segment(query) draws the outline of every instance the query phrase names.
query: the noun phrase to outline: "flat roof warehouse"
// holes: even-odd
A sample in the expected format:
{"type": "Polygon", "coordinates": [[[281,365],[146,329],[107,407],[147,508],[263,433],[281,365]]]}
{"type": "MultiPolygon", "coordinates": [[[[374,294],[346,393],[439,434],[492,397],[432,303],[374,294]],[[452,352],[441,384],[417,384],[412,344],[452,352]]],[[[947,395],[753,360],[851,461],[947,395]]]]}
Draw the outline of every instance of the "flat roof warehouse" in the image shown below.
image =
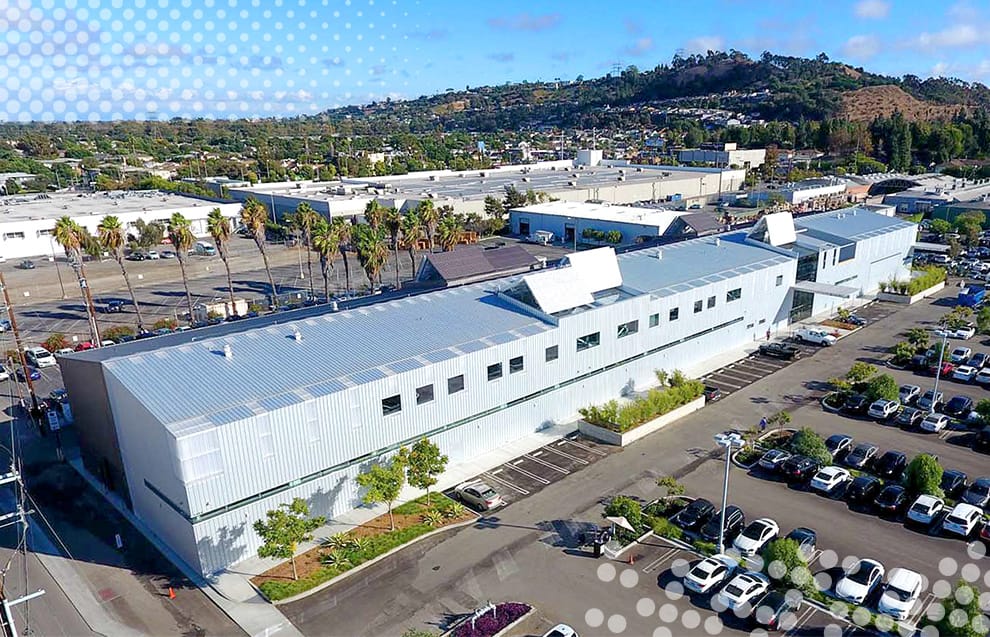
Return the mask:
{"type": "Polygon", "coordinates": [[[157,210],[170,210],[192,207],[216,207],[216,202],[205,199],[160,191],[112,191],[99,193],[69,194],[64,193],[29,195],[14,195],[0,198],[0,222],[28,221],[47,219],[55,220],[64,216],[77,217],[115,215],[134,212],[153,212],[157,210]]]}

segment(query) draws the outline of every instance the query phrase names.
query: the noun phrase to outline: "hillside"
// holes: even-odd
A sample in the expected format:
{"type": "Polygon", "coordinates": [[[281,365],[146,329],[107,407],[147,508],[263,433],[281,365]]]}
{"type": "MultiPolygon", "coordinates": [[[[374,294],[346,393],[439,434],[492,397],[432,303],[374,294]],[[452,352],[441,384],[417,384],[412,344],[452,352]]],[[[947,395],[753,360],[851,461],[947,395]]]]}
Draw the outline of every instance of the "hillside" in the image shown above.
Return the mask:
{"type": "Polygon", "coordinates": [[[956,104],[941,104],[926,100],[918,100],[896,85],[882,85],[862,88],[844,93],[842,97],[842,107],[840,113],[845,120],[870,122],[879,116],[889,117],[896,111],[901,113],[908,121],[943,119],[951,118],[961,111],[969,111],[972,107],[968,105],[956,104]]]}

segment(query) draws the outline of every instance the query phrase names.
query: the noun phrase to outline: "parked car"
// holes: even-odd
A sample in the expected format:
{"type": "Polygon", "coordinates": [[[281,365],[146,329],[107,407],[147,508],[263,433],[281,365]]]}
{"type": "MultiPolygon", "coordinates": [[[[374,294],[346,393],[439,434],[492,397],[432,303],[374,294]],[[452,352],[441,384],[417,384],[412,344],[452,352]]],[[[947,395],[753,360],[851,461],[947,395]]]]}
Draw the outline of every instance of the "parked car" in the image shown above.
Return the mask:
{"type": "Polygon", "coordinates": [[[578,637],[578,633],[573,628],[566,624],[558,624],[542,635],[542,637],[578,637]]]}
{"type": "Polygon", "coordinates": [[[973,449],[978,452],[986,452],[990,451],[990,425],[984,427],[977,432],[973,444],[973,449]]]}
{"type": "Polygon", "coordinates": [[[833,335],[825,330],[820,328],[809,327],[807,328],[801,328],[797,330],[795,337],[799,342],[803,342],[825,346],[829,346],[833,345],[837,342],[837,338],[833,335]]]}
{"type": "Polygon", "coordinates": [[[877,610],[898,620],[903,620],[908,617],[920,596],[923,589],[923,579],[921,575],[913,571],[902,568],[894,568],[889,573],[887,583],[884,588],[877,606],[877,610]]]}
{"type": "Polygon", "coordinates": [[[967,365],[961,365],[955,368],[952,375],[952,379],[962,382],[968,383],[974,380],[978,372],[977,368],[967,365]]]}
{"type": "Polygon", "coordinates": [[[966,362],[972,355],[972,350],[969,348],[962,345],[951,350],[948,360],[954,364],[961,364],[966,362]]]}
{"type": "Polygon", "coordinates": [[[95,348],[91,341],[83,341],[76,345],[74,349],[76,352],[89,350],[95,348]]]}
{"type": "Polygon", "coordinates": [[[982,386],[986,386],[990,385],[990,369],[982,369],[974,378],[974,383],[982,386]]]}
{"type": "Polygon", "coordinates": [[[844,464],[848,467],[859,470],[868,470],[879,451],[878,447],[871,443],[859,443],[851,450],[844,460],[844,464]]]}
{"type": "Polygon", "coordinates": [[[846,501],[851,505],[855,505],[872,504],[879,493],[883,485],[882,481],[877,477],[870,475],[864,475],[855,478],[846,489],[845,496],[846,501]]]}
{"type": "Polygon", "coordinates": [[[104,302],[101,306],[102,311],[105,313],[121,313],[124,308],[124,302],[120,300],[111,299],[104,302]]]}
{"type": "Polygon", "coordinates": [[[6,367],[0,364],[0,381],[5,381],[10,379],[10,373],[6,367]]]}
{"type": "Polygon", "coordinates": [[[965,490],[960,497],[963,502],[986,509],[990,503],[990,477],[980,477],[973,481],[965,490]]]}
{"type": "Polygon", "coordinates": [[[983,513],[982,508],[963,502],[957,504],[946,516],[942,523],[942,529],[947,533],[960,536],[965,539],[971,538],[975,531],[979,531],[979,526],[983,520],[983,513]]]}
{"type": "Polygon", "coordinates": [[[907,429],[912,429],[918,426],[923,419],[927,414],[927,412],[917,408],[911,407],[906,407],[900,412],[895,420],[896,423],[907,429]]]}
{"type": "Polygon", "coordinates": [[[818,460],[804,456],[793,456],[782,464],[782,473],[789,482],[800,483],[806,482],[812,478],[822,466],[818,460]]]}
{"type": "MultiPolygon", "coordinates": [[[[28,366],[28,374],[31,380],[41,380],[41,374],[39,370],[33,367],[28,366]]],[[[21,382],[26,382],[26,378],[25,374],[24,367],[17,367],[15,374],[16,379],[21,382]]]]}
{"type": "Polygon", "coordinates": [[[795,541],[798,545],[799,549],[808,561],[814,553],[817,547],[817,532],[811,528],[805,527],[799,527],[792,530],[785,538],[795,541]]]}
{"type": "Polygon", "coordinates": [[[699,528],[706,523],[716,510],[715,506],[709,501],[702,498],[694,500],[684,508],[674,515],[671,519],[676,525],[686,530],[694,530],[699,528]]]}
{"type": "Polygon", "coordinates": [[[158,260],[161,258],[160,257],[159,253],[155,250],[148,250],[146,253],[147,259],[152,260],[158,260]]]}
{"type": "Polygon", "coordinates": [[[148,256],[144,253],[139,251],[134,251],[129,254],[125,259],[132,261],[142,261],[147,260],[148,256]]]}
{"type": "Polygon", "coordinates": [[[887,484],[879,493],[874,500],[874,506],[879,514],[894,517],[902,513],[908,503],[906,491],[902,485],[898,484],[887,484]]]}
{"type": "Polygon", "coordinates": [[[165,250],[160,253],[160,259],[171,259],[176,258],[176,253],[171,250],[165,250]]]}
{"type": "Polygon", "coordinates": [[[862,415],[867,413],[870,403],[869,399],[867,396],[860,394],[852,394],[846,398],[841,409],[846,413],[852,415],[862,415]]]}
{"type": "Polygon", "coordinates": [[[931,495],[921,495],[914,502],[909,509],[906,517],[905,524],[912,526],[927,528],[931,527],[939,518],[944,508],[944,501],[931,495]]]}
{"type": "Polygon", "coordinates": [[[63,388],[58,388],[52,390],[49,394],[49,398],[52,402],[57,403],[61,403],[65,402],[68,398],[67,391],[63,388]]]}
{"type": "Polygon", "coordinates": [[[761,573],[749,571],[735,576],[717,595],[718,605],[732,611],[751,605],[770,588],[770,583],[767,577],[761,573]]]}
{"type": "Polygon", "coordinates": [[[0,319],[0,333],[6,332],[11,330],[12,326],[9,320],[5,319],[0,319]]]}
{"type": "Polygon", "coordinates": [[[921,395],[921,388],[916,385],[907,384],[899,386],[899,399],[901,403],[906,406],[914,402],[921,395]]]}
{"type": "Polygon", "coordinates": [[[713,386],[709,386],[705,385],[703,393],[707,404],[717,401],[723,397],[723,392],[718,388],[713,386]]]}
{"type": "Polygon", "coordinates": [[[866,325],[869,322],[856,314],[850,314],[845,321],[848,324],[856,325],[861,327],[866,325]]]}
{"type": "Polygon", "coordinates": [[[967,396],[953,396],[943,408],[943,412],[948,415],[957,418],[964,419],[969,415],[973,408],[973,400],[967,396]]]}
{"type": "Polygon", "coordinates": [[[751,556],[759,553],[767,543],[776,538],[779,532],[779,527],[775,521],[769,518],[760,518],[749,523],[733,542],[733,546],[745,557],[751,556]]]}
{"type": "Polygon", "coordinates": [[[931,413],[924,418],[920,424],[920,428],[925,431],[936,433],[943,431],[951,421],[947,415],[938,413],[931,413]]]}
{"type": "Polygon", "coordinates": [[[44,368],[56,366],[57,362],[56,358],[46,349],[42,347],[29,347],[24,350],[25,358],[29,365],[39,368],[44,368]]]}
{"type": "MultiPolygon", "coordinates": [[[[725,520],[723,537],[726,542],[730,542],[741,531],[745,524],[745,515],[740,507],[732,505],[726,507],[724,519],[725,520]]],[[[699,535],[703,540],[711,542],[717,542],[719,534],[720,521],[722,517],[720,511],[716,511],[708,521],[700,530],[699,535]]]]}
{"type": "Polygon", "coordinates": [[[838,489],[845,485],[851,479],[851,475],[846,469],[836,466],[828,466],[819,470],[812,479],[809,486],[811,490],[827,495],[831,495],[838,489]]]}
{"type": "Polygon", "coordinates": [[[943,473],[940,487],[947,498],[958,499],[959,496],[967,486],[967,474],[957,470],[945,469],[943,473]]]}
{"type": "Polygon", "coordinates": [[[899,481],[907,465],[907,457],[905,453],[893,450],[890,450],[881,455],[874,465],[874,473],[885,480],[899,481]]]}
{"type": "Polygon", "coordinates": [[[881,420],[886,420],[892,417],[896,416],[901,407],[900,402],[892,400],[880,399],[870,404],[867,412],[870,417],[881,420]]]}
{"type": "Polygon", "coordinates": [[[953,363],[945,361],[940,364],[936,362],[929,366],[928,373],[933,376],[948,377],[954,372],[955,367],[953,363]]]}
{"type": "Polygon", "coordinates": [[[930,362],[929,357],[925,354],[915,354],[909,363],[909,368],[915,371],[922,372],[928,369],[930,362]]]}
{"type": "Polygon", "coordinates": [[[975,334],[976,329],[972,326],[962,326],[957,328],[945,327],[936,327],[932,332],[935,337],[946,337],[955,339],[966,340],[972,338],[975,334]]]}
{"type": "Polygon", "coordinates": [[[826,447],[832,456],[834,460],[838,461],[842,457],[851,449],[854,440],[851,436],[843,434],[835,434],[828,437],[825,441],[826,447]]]}
{"type": "Polygon", "coordinates": [[[731,578],[736,572],[739,566],[737,561],[725,554],[719,554],[701,560],[685,574],[683,581],[684,587],[696,593],[704,594],[710,592],[731,578]]]}
{"type": "Polygon", "coordinates": [[[944,395],[942,391],[927,390],[917,399],[917,407],[925,411],[930,411],[937,410],[944,402],[944,395]]]}
{"type": "Polygon", "coordinates": [[[769,631],[779,630],[781,626],[781,619],[786,615],[793,612],[798,605],[798,601],[780,590],[771,590],[755,603],[752,618],[756,624],[765,628],[769,631]]]}
{"type": "Polygon", "coordinates": [[[836,596],[854,604],[862,604],[869,595],[880,585],[885,571],[883,565],[876,561],[869,559],[860,559],[846,570],[843,576],[836,585],[835,590],[836,596]]]}
{"type": "Polygon", "coordinates": [[[458,499],[483,511],[487,511],[506,504],[502,497],[491,487],[482,481],[474,481],[461,484],[455,487],[454,494],[458,499]]]}
{"type": "Polygon", "coordinates": [[[761,355],[777,358],[785,360],[790,360],[796,358],[800,352],[799,348],[784,343],[776,342],[766,343],[760,345],[758,350],[761,355]]]}
{"type": "Polygon", "coordinates": [[[968,365],[975,368],[979,371],[990,364],[990,360],[986,353],[976,352],[970,358],[967,362],[968,365]]]}
{"type": "Polygon", "coordinates": [[[781,449],[770,449],[759,459],[758,466],[762,469],[772,472],[779,472],[782,468],[783,464],[791,457],[791,454],[781,449]]]}
{"type": "Polygon", "coordinates": [[[28,270],[32,270],[36,268],[36,266],[34,262],[30,260],[23,260],[17,265],[21,269],[28,270]]]}

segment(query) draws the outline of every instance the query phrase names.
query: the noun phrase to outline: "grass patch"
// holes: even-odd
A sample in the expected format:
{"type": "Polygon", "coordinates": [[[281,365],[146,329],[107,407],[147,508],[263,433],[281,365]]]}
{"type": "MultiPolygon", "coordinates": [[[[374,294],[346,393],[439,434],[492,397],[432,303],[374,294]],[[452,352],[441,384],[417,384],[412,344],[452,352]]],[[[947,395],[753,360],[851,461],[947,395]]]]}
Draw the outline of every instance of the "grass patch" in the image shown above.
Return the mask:
{"type": "Polygon", "coordinates": [[[282,563],[251,580],[272,601],[282,600],[307,591],[362,564],[432,531],[474,517],[462,506],[439,493],[432,493],[430,506],[426,506],[426,495],[393,508],[396,525],[395,531],[388,530],[388,515],[380,516],[339,536],[335,536],[334,549],[323,546],[312,549],[296,557],[299,580],[292,579],[292,568],[289,562],[282,563]]]}
{"type": "Polygon", "coordinates": [[[663,517],[658,517],[653,520],[652,529],[655,534],[661,537],[672,539],[681,540],[683,537],[683,531],[668,519],[663,517]]]}

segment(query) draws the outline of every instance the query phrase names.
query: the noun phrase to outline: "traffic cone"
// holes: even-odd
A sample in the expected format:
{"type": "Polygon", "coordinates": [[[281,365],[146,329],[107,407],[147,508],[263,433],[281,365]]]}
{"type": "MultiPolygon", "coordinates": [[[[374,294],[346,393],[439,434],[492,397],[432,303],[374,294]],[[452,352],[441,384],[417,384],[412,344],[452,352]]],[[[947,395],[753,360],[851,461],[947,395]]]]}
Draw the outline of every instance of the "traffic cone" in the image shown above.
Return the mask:
{"type": "Polygon", "coordinates": [[[172,587],[168,587],[168,593],[169,599],[173,599],[173,601],[176,597],[176,596],[172,587]]]}

